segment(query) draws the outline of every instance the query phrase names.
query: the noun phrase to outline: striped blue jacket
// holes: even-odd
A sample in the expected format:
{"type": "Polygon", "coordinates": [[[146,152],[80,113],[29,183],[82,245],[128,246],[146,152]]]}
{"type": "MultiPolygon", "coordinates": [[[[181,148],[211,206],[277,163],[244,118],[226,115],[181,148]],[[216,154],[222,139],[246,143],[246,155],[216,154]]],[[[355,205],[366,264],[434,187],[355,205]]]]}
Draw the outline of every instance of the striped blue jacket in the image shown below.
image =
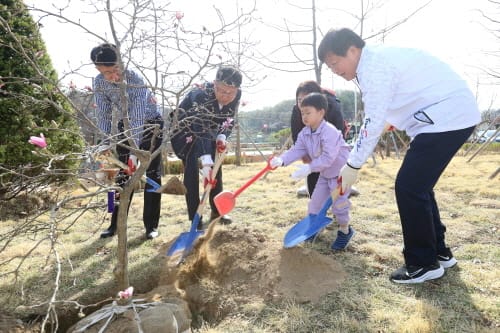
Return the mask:
{"type": "Polygon", "coordinates": [[[104,133],[109,135],[111,133],[112,115],[112,108],[116,106],[118,117],[117,122],[127,116],[129,120],[131,133],[132,137],[139,147],[142,138],[143,128],[146,121],[162,118],[158,108],[156,100],[151,90],[146,87],[142,78],[131,70],[125,70],[125,81],[127,85],[128,105],[128,111],[124,110],[120,102],[120,89],[119,85],[105,80],[101,73],[94,79],[93,86],[94,93],[97,110],[97,120],[99,129],[104,133]]]}

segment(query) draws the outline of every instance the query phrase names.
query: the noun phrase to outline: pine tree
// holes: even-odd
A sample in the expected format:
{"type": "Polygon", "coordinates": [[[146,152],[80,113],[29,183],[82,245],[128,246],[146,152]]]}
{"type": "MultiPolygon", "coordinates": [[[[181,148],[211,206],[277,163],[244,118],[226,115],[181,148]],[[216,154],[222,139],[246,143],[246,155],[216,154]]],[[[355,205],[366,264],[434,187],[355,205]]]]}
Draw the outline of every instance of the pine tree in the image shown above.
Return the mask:
{"type": "MultiPolygon", "coordinates": [[[[27,176],[42,175],[49,158],[31,153],[37,148],[28,143],[30,136],[44,134],[47,139],[48,147],[52,154],[60,155],[83,150],[79,129],[71,108],[65,97],[57,88],[57,75],[51,63],[37,25],[21,0],[0,0],[0,195],[8,189],[9,184],[19,183],[19,173],[27,176]],[[12,171],[18,172],[14,177],[12,171]]],[[[50,170],[73,170],[77,162],[73,157],[55,160],[50,170]]],[[[62,179],[59,172],[45,177],[44,182],[62,179]]]]}

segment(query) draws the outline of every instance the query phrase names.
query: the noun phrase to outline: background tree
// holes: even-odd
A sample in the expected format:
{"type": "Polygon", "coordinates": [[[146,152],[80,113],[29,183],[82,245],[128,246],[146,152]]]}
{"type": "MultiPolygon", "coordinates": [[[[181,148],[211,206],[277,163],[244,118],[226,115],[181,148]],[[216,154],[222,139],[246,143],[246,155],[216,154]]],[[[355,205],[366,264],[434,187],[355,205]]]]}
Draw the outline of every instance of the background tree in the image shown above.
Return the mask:
{"type": "Polygon", "coordinates": [[[335,18],[339,16],[348,16],[352,22],[351,27],[365,39],[377,38],[382,39],[407,21],[432,2],[432,0],[425,0],[414,5],[414,9],[410,8],[406,14],[400,17],[395,17],[381,26],[372,22],[372,19],[377,18],[388,5],[386,1],[380,0],[358,0],[359,6],[354,11],[338,8],[330,1],[312,0],[307,4],[302,1],[286,0],[288,10],[298,12],[301,20],[298,22],[284,18],[282,22],[272,23],[264,21],[262,23],[286,35],[287,43],[277,45],[266,53],[260,53],[260,60],[263,65],[271,69],[288,72],[313,72],[316,81],[321,84],[322,80],[322,65],[317,56],[318,44],[325,32],[321,28],[330,28],[330,21],[336,22],[335,18]]]}
{"type": "MultiPolygon", "coordinates": [[[[483,25],[491,34],[497,42],[500,42],[500,19],[498,18],[500,14],[500,1],[492,0],[488,0],[488,9],[484,10],[482,9],[478,9],[483,25]]],[[[485,57],[493,59],[497,59],[497,61],[492,61],[491,63],[496,65],[482,68],[487,84],[494,86],[498,86],[500,83],[500,67],[498,59],[500,59],[500,52],[497,46],[499,44],[495,44],[491,47],[486,45],[485,57]]],[[[482,121],[488,124],[488,128],[496,128],[500,127],[500,109],[494,110],[490,106],[486,111],[482,112],[482,121]]],[[[493,99],[490,104],[493,104],[493,99]]]]}
{"type": "Polygon", "coordinates": [[[73,117],[74,112],[57,86],[57,74],[53,68],[38,29],[27,9],[21,0],[0,0],[0,112],[2,116],[0,120],[0,200],[8,200],[24,190],[32,190],[44,184],[63,179],[68,170],[73,170],[77,162],[72,158],[59,158],[51,160],[51,156],[32,154],[33,146],[28,143],[29,136],[45,134],[51,154],[63,155],[81,151],[82,147],[77,124],[73,117]],[[45,169],[50,161],[50,168],[45,169]]]}

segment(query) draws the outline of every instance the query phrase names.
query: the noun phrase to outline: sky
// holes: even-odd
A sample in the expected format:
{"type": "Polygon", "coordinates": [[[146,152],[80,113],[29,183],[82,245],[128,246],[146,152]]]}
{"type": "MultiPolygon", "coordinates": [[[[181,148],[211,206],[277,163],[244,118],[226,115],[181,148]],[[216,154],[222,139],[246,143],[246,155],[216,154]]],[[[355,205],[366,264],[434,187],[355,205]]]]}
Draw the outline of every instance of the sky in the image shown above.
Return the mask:
{"type": "MultiPolygon", "coordinates": [[[[465,78],[476,95],[480,108],[500,107],[500,96],[496,96],[495,88],[484,75],[481,68],[496,66],[499,60],[486,58],[485,53],[498,47],[498,42],[485,27],[477,9],[484,9],[490,14],[496,14],[486,0],[433,0],[428,6],[384,38],[384,44],[422,48],[449,62],[454,69],[465,78]]],[[[56,12],[55,8],[65,7],[65,16],[84,24],[96,35],[90,34],[54,18],[46,17],[41,20],[42,25],[41,32],[54,66],[65,84],[72,81],[79,87],[90,86],[92,76],[96,75],[95,68],[89,64],[90,49],[101,42],[96,36],[110,36],[106,17],[87,5],[92,2],[100,6],[105,2],[101,0],[25,0],[28,5],[56,12]],[[76,70],[79,75],[67,75],[76,70]]],[[[271,107],[285,99],[293,99],[296,87],[301,81],[315,78],[312,72],[293,73],[289,71],[273,71],[262,68],[259,75],[261,79],[243,86],[243,99],[247,104],[243,110],[252,110],[264,107],[271,107]]],[[[203,26],[211,29],[216,27],[214,6],[221,9],[225,18],[234,17],[236,9],[228,4],[249,8],[254,0],[239,0],[235,2],[220,0],[195,1],[191,0],[171,0],[169,9],[183,13],[183,24],[190,27],[203,26]]],[[[349,0],[326,1],[316,0],[318,8],[318,25],[323,33],[331,28],[348,27],[355,29],[358,21],[352,16],[358,14],[361,1],[349,0]]],[[[296,28],[310,24],[308,12],[291,5],[286,0],[256,0],[257,8],[256,14],[266,23],[282,26],[285,19],[296,28]]],[[[365,21],[365,36],[406,16],[411,11],[429,0],[384,0],[384,5],[365,21]]],[[[259,51],[265,53],[287,42],[287,36],[261,23],[252,33],[252,37],[259,41],[259,51]]],[[[334,76],[327,68],[322,69],[323,86],[337,90],[354,90],[356,85],[334,76]]],[[[308,4],[311,2],[295,0],[295,4],[308,4]]],[[[32,15],[37,19],[40,13],[35,11],[32,15]]],[[[379,43],[379,40],[368,40],[368,43],[379,43]]],[[[365,0],[364,4],[377,2],[365,0]]]]}

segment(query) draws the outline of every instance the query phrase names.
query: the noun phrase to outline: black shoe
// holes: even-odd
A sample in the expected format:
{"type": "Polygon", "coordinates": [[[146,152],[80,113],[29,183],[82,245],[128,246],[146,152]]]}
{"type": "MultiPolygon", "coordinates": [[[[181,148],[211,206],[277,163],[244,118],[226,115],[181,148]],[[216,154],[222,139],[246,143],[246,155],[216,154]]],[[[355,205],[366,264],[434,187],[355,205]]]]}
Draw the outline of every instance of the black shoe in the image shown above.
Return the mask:
{"type": "Polygon", "coordinates": [[[153,228],[151,231],[147,232],[146,233],[146,238],[149,239],[153,239],[158,237],[159,235],[159,233],[156,228],[153,228]]]}
{"type": "Polygon", "coordinates": [[[109,228],[107,229],[101,233],[100,238],[105,239],[103,238],[113,237],[115,234],[115,230],[113,228],[109,228]]]}
{"type": "Polygon", "coordinates": [[[450,249],[449,248],[445,248],[441,253],[438,253],[437,258],[442,267],[446,269],[454,266],[457,264],[457,260],[454,258],[452,253],[450,249]]]}
{"type": "Polygon", "coordinates": [[[200,217],[196,230],[198,230],[199,231],[205,229],[203,228],[204,226],[203,221],[203,217],[200,217]]]}
{"type": "Polygon", "coordinates": [[[441,278],[444,274],[444,268],[438,263],[425,267],[411,266],[402,265],[403,266],[391,274],[390,279],[393,282],[403,284],[411,284],[422,283],[426,281],[441,278]]]}
{"type": "MultiPolygon", "coordinates": [[[[224,225],[228,225],[232,223],[232,220],[229,215],[222,215],[220,219],[220,223],[224,225]]],[[[212,221],[220,216],[219,214],[215,213],[212,212],[211,215],[210,221],[212,221]]]]}

